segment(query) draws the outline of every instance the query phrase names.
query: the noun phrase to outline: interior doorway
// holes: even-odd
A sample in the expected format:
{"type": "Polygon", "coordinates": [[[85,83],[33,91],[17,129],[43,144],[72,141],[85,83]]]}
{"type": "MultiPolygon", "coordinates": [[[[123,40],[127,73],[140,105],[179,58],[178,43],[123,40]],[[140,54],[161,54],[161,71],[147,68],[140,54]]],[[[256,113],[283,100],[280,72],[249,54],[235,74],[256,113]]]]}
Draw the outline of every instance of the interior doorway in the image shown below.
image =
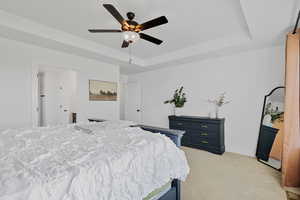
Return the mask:
{"type": "Polygon", "coordinates": [[[141,97],[142,93],[140,84],[137,82],[128,82],[126,86],[126,91],[125,110],[125,120],[132,121],[137,123],[141,123],[142,114],[141,103],[141,97]]]}
{"type": "Polygon", "coordinates": [[[77,75],[75,71],[59,69],[47,67],[39,67],[37,73],[37,97],[36,120],[37,126],[44,126],[63,125],[67,124],[72,123],[72,113],[75,112],[75,100],[77,75]]]}

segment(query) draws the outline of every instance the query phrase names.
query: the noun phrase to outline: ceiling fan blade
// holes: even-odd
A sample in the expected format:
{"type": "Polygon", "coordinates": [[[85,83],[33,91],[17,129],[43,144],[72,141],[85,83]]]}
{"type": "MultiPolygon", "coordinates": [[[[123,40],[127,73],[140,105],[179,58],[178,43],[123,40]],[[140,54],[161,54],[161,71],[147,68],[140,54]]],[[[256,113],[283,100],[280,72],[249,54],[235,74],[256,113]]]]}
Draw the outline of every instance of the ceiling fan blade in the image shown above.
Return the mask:
{"type": "Polygon", "coordinates": [[[122,26],[125,20],[124,19],[117,9],[111,4],[103,4],[103,5],[118,22],[119,22],[122,26]]]}
{"type": "Polygon", "coordinates": [[[123,32],[121,30],[109,29],[89,29],[88,31],[92,33],[100,33],[115,32],[123,32]]]}
{"type": "Polygon", "coordinates": [[[156,44],[159,45],[163,42],[163,41],[149,35],[142,33],[138,34],[140,35],[140,38],[156,44]]]}
{"type": "Polygon", "coordinates": [[[127,48],[129,46],[129,42],[128,42],[124,40],[122,44],[122,48],[127,48]]]}
{"type": "Polygon", "coordinates": [[[139,25],[138,26],[141,31],[152,28],[158,26],[168,23],[168,21],[166,17],[164,16],[160,16],[162,17],[159,17],[155,19],[149,21],[139,25]]]}

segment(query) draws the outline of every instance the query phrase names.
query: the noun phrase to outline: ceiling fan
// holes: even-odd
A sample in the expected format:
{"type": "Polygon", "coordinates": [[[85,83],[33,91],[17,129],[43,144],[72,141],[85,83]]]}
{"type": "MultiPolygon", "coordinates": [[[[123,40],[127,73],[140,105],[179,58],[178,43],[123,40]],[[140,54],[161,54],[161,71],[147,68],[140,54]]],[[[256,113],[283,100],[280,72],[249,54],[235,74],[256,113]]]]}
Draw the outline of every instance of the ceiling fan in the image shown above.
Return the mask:
{"type": "Polygon", "coordinates": [[[89,29],[89,32],[94,33],[109,33],[122,32],[123,34],[124,40],[122,46],[122,48],[126,48],[130,45],[128,44],[135,42],[140,38],[158,45],[160,45],[163,41],[154,37],[151,36],[144,33],[142,33],[142,31],[158,26],[168,23],[167,17],[163,16],[159,17],[149,21],[142,24],[140,24],[133,20],[135,18],[135,14],[132,12],[128,12],[127,15],[128,20],[125,20],[116,8],[111,4],[103,4],[104,8],[106,8],[109,13],[121,24],[121,30],[119,29],[89,29]]]}

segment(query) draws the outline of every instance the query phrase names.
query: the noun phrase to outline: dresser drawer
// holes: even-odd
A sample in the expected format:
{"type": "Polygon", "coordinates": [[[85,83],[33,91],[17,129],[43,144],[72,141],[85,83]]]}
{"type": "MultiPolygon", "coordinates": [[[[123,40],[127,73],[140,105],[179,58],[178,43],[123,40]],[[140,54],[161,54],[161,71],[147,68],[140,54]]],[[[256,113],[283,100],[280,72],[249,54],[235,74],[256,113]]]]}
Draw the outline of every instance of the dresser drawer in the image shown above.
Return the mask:
{"type": "Polygon", "coordinates": [[[181,130],[186,130],[186,128],[184,127],[186,127],[183,122],[175,121],[173,121],[169,123],[169,127],[170,129],[181,130]]]}
{"type": "Polygon", "coordinates": [[[199,136],[197,137],[189,135],[184,135],[182,139],[182,145],[190,144],[194,144],[202,146],[209,146],[218,147],[220,144],[219,140],[214,138],[205,137],[199,136]]]}
{"type": "Polygon", "coordinates": [[[183,127],[187,126],[186,122],[180,121],[175,121],[173,120],[169,122],[170,129],[171,128],[173,127],[178,128],[185,128],[183,127]]]}
{"type": "Polygon", "coordinates": [[[220,125],[216,123],[210,123],[203,121],[204,122],[199,121],[201,122],[185,121],[173,120],[171,121],[170,122],[170,128],[175,129],[181,130],[185,130],[186,128],[191,129],[207,131],[219,131],[220,129],[220,125]]]}
{"type": "Polygon", "coordinates": [[[205,130],[201,130],[189,129],[184,130],[186,131],[186,135],[189,135],[193,137],[201,137],[214,138],[216,139],[220,137],[220,136],[219,132],[215,131],[205,130]]]}

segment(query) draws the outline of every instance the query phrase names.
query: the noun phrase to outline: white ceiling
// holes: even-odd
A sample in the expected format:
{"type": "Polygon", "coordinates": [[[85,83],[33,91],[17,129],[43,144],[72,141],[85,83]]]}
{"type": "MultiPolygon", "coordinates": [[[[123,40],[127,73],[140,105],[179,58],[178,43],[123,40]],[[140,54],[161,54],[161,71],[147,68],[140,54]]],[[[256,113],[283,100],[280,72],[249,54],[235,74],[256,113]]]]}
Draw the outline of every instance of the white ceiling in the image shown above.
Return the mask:
{"type": "Polygon", "coordinates": [[[16,0],[0,0],[0,25],[1,35],[6,37],[15,36],[11,39],[24,40],[22,34],[30,34],[31,40],[27,38],[26,42],[33,41],[37,38],[44,40],[45,46],[57,49],[61,48],[53,42],[59,42],[61,46],[66,45],[63,50],[91,57],[95,58],[99,54],[99,58],[105,57],[108,61],[120,63],[128,71],[144,71],[158,66],[162,67],[179,59],[190,61],[197,57],[200,59],[211,56],[215,52],[226,49],[252,47],[261,44],[275,44],[282,40],[285,33],[290,30],[299,4],[299,0],[194,0],[190,1],[174,0],[118,0],[110,1],[88,0],[28,0],[24,1],[16,0]],[[90,28],[119,28],[118,22],[102,7],[102,3],[111,3],[117,7],[125,18],[127,11],[132,11],[136,13],[136,21],[141,23],[156,17],[165,15],[170,23],[144,32],[164,40],[162,46],[157,46],[142,40],[133,45],[132,51],[135,57],[135,66],[126,65],[128,49],[120,49],[122,39],[120,33],[108,33],[91,34],[86,30],[90,28]],[[70,43],[73,36],[73,43],[70,43]],[[72,48],[67,48],[72,44],[72,48]]]}

